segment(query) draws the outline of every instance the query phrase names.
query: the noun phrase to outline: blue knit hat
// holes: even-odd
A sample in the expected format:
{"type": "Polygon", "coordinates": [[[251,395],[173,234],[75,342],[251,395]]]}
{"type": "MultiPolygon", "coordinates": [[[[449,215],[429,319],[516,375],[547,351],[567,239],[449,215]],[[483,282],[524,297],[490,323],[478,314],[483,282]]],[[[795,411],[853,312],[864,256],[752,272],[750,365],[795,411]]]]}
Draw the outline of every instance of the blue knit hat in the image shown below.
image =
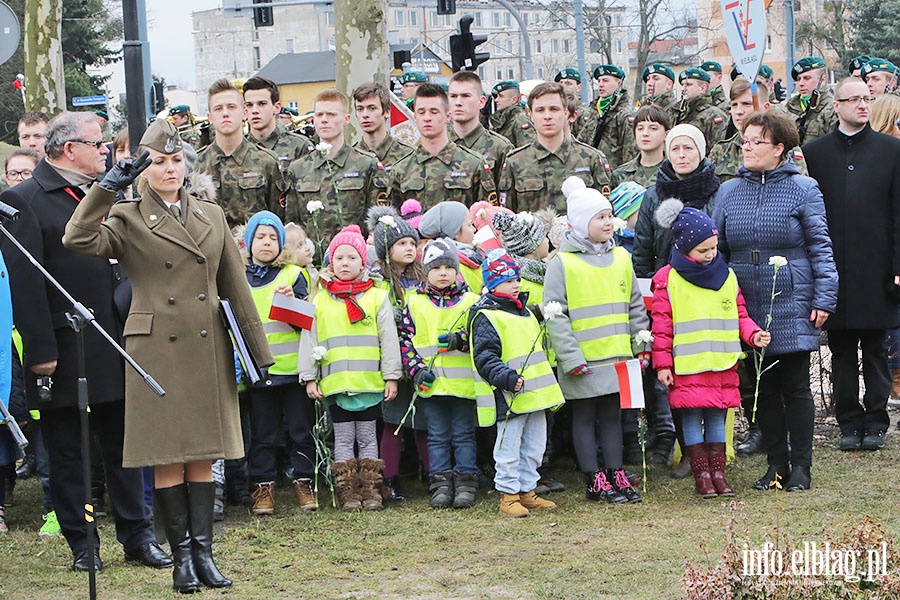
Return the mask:
{"type": "Polygon", "coordinates": [[[502,248],[496,248],[491,250],[485,255],[482,267],[482,275],[485,286],[490,292],[503,282],[520,279],[521,273],[520,268],[513,258],[502,248]]]}
{"type": "Polygon", "coordinates": [[[719,233],[712,219],[702,211],[691,207],[684,207],[682,202],[676,199],[669,199],[660,203],[655,213],[655,218],[658,224],[665,228],[671,228],[673,246],[682,254],[686,255],[699,244],[709,238],[719,233]]]}
{"type": "Polygon", "coordinates": [[[254,214],[249,220],[245,228],[244,235],[244,243],[248,253],[251,251],[252,243],[255,236],[256,229],[261,225],[265,225],[273,227],[276,231],[279,245],[279,252],[283,249],[285,241],[285,230],[281,219],[276,215],[269,211],[261,211],[254,214]]]}

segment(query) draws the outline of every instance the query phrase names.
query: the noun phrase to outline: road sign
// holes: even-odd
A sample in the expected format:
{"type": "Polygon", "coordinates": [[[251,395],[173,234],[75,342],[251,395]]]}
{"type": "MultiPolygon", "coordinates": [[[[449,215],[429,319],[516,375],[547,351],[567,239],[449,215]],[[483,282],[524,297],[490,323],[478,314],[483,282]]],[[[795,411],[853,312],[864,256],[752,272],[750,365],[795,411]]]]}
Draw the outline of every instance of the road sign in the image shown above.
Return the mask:
{"type": "Polygon", "coordinates": [[[19,46],[21,29],[17,16],[6,3],[0,2],[0,64],[7,62],[13,55],[19,46]]]}
{"type": "Polygon", "coordinates": [[[764,0],[720,0],[727,42],[729,49],[738,69],[750,83],[754,83],[761,64],[766,45],[766,17],[764,0]]]}
{"type": "Polygon", "coordinates": [[[100,95],[95,96],[73,97],[71,100],[73,106],[103,105],[107,104],[107,100],[106,96],[100,95]]]}

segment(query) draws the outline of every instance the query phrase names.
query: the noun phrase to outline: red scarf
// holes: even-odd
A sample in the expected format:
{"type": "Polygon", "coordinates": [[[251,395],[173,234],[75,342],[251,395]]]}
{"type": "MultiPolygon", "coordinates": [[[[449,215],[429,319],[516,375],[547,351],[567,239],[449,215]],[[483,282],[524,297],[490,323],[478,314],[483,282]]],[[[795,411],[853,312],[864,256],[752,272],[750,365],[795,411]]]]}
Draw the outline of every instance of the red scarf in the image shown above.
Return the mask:
{"type": "Polygon", "coordinates": [[[353,281],[341,281],[336,279],[327,282],[326,287],[327,291],[338,299],[343,299],[347,308],[349,320],[351,324],[357,323],[365,318],[366,314],[357,302],[354,296],[364,293],[374,286],[374,281],[370,279],[363,281],[351,280],[353,281]]]}

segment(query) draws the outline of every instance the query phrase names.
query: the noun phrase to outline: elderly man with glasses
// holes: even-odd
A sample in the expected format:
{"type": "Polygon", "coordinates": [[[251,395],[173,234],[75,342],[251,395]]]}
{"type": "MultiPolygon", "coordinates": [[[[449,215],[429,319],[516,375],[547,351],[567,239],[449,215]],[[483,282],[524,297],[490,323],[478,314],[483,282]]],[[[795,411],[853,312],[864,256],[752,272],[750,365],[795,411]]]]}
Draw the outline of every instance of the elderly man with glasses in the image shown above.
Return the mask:
{"type": "MultiPolygon", "coordinates": [[[[77,379],[76,334],[67,324],[65,313],[72,310],[70,302],[44,282],[42,275],[5,238],[0,246],[8,265],[16,325],[22,336],[26,399],[30,409],[39,409],[51,473],[50,485],[58,522],[73,554],[72,570],[88,571],[90,560],[84,510],[85,492],[82,479],[82,460],[77,401],[77,379]],[[50,394],[39,394],[37,377],[50,378],[50,394]]],[[[108,260],[83,256],[62,247],[65,225],[90,186],[104,172],[107,149],[103,142],[100,123],[93,113],[62,113],[50,122],[45,144],[46,156],[33,170],[32,177],[0,195],[0,199],[21,211],[19,221],[6,225],[10,231],[78,301],[91,309],[97,322],[116,338],[123,334],[113,300],[115,284],[119,278],[108,260]]],[[[172,560],[157,546],[148,508],[144,501],[142,470],[122,468],[124,425],[124,365],[117,352],[90,327],[84,333],[91,427],[98,438],[106,469],[107,486],[114,513],[118,541],[125,547],[125,559],[158,569],[172,566],[172,560]]],[[[103,570],[98,551],[94,559],[97,570],[103,570]]]]}

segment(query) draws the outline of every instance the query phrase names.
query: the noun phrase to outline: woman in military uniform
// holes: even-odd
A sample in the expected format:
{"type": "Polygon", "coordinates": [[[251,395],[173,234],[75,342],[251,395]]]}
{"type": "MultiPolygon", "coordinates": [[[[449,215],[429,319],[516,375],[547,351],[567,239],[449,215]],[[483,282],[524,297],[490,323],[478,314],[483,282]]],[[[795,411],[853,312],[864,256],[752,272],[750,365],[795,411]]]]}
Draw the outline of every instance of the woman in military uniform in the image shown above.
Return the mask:
{"type": "Polygon", "coordinates": [[[223,211],[206,192],[201,178],[193,175],[190,190],[185,186],[185,165],[181,139],[173,123],[160,119],[151,124],[140,141],[144,153],[132,162],[120,161],[79,205],[66,228],[64,245],[85,254],[119,259],[135,290],[124,330],[126,348],[167,392],[159,399],[132,369],[126,375],[126,414],[123,467],[155,466],[155,505],[162,516],[175,563],[173,588],[184,593],[196,591],[202,583],[210,587],[228,587],[232,583],[220,574],[211,556],[214,486],[210,460],[243,456],[232,346],[218,313],[219,297],[229,299],[262,367],[273,363],[249,289],[238,250],[231,237],[223,211]],[[118,191],[130,186],[142,171],[135,199],[113,204],[118,191]]]}

